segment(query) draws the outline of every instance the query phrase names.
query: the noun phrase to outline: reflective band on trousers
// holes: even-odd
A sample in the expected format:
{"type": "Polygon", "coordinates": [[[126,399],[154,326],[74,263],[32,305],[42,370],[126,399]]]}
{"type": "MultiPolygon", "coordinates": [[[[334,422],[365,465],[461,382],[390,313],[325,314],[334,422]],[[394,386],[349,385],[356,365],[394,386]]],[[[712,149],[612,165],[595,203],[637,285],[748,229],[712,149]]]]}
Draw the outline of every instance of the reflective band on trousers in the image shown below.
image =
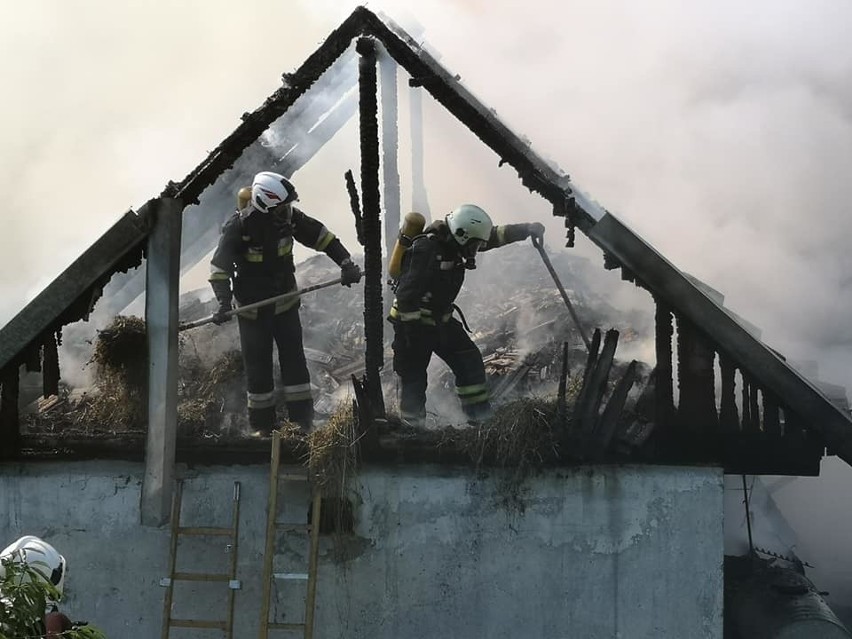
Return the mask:
{"type": "Polygon", "coordinates": [[[283,388],[284,397],[287,402],[312,399],[311,387],[310,383],[285,386],[283,388]]]}
{"type": "Polygon", "coordinates": [[[261,393],[257,393],[247,392],[247,404],[249,409],[261,409],[275,406],[274,390],[269,392],[261,393]]]}
{"type": "Polygon", "coordinates": [[[486,384],[477,384],[473,385],[456,387],[456,392],[462,404],[467,405],[485,402],[489,400],[489,393],[486,384]]]}

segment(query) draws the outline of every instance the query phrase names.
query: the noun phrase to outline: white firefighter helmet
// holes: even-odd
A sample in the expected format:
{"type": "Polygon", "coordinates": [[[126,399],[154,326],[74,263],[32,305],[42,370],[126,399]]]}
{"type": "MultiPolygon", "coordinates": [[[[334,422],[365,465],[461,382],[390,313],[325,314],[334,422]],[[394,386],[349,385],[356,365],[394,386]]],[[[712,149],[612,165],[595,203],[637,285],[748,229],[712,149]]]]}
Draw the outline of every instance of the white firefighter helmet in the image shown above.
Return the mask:
{"type": "Polygon", "coordinates": [[[276,173],[264,171],[256,174],[251,187],[251,202],[254,208],[263,212],[267,212],[281,204],[288,203],[298,199],[296,191],[292,183],[285,177],[276,173]]]}
{"type": "MultiPolygon", "coordinates": [[[[51,583],[57,590],[61,598],[64,586],[64,581],[67,569],[65,560],[52,545],[37,537],[29,535],[20,538],[0,552],[0,560],[6,562],[11,561],[17,563],[25,564],[40,575],[47,582],[51,583]]],[[[4,569],[0,568],[0,572],[5,573],[4,569]]]]}
{"type": "Polygon", "coordinates": [[[485,211],[476,205],[464,204],[455,209],[446,216],[446,221],[453,237],[461,246],[465,246],[473,240],[478,245],[485,244],[489,239],[493,225],[491,219],[485,211]]]}

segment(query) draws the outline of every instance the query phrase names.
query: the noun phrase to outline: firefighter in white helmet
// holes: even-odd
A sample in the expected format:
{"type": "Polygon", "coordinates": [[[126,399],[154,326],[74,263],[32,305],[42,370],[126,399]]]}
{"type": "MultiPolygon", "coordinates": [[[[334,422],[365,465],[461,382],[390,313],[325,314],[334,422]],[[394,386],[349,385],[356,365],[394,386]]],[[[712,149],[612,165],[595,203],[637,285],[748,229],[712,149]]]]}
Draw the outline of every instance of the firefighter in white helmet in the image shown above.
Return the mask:
{"type": "MultiPolygon", "coordinates": [[[[6,564],[13,563],[25,565],[42,580],[55,588],[58,600],[62,598],[67,570],[66,560],[52,545],[35,536],[29,535],[20,538],[0,552],[0,583],[7,576],[6,564]]],[[[60,637],[61,633],[72,628],[72,623],[69,618],[56,609],[57,601],[47,601],[49,610],[45,610],[41,619],[33,620],[34,630],[47,637],[60,637]]],[[[22,579],[28,580],[32,577],[28,572],[22,579]]]]}
{"type": "Polygon", "coordinates": [[[475,204],[463,204],[447,215],[445,219],[434,222],[415,238],[403,256],[401,270],[396,289],[396,297],[390,312],[389,320],[394,326],[394,369],[401,379],[400,409],[402,418],[413,424],[421,424],[425,415],[428,364],[433,353],[445,361],[454,373],[456,392],[464,411],[471,420],[481,420],[491,413],[484,366],[480,352],[465,330],[463,324],[453,317],[454,304],[463,284],[466,270],[475,268],[475,254],[535,236],[541,240],[545,227],[540,223],[525,223],[494,226],[488,214],[475,204]]]}
{"type": "MultiPolygon", "coordinates": [[[[232,309],[232,301],[245,305],[297,290],[292,250],[294,240],[315,250],[325,252],[341,269],[342,284],[347,286],[360,281],[361,271],[339,239],[319,221],[309,216],[293,205],[298,198],[294,185],[282,175],[265,171],[254,176],[248,203],[225,223],[218,246],[211,261],[210,281],[219,305],[213,322],[220,323],[228,318],[223,314],[232,309]]],[[[279,367],[283,383],[283,392],[289,419],[307,432],[312,427],[313,407],[310,379],[303,347],[298,297],[237,316],[247,382],[248,415],[251,428],[268,435],[275,426],[276,414],[273,371],[273,342],[277,345],[279,367]]]]}

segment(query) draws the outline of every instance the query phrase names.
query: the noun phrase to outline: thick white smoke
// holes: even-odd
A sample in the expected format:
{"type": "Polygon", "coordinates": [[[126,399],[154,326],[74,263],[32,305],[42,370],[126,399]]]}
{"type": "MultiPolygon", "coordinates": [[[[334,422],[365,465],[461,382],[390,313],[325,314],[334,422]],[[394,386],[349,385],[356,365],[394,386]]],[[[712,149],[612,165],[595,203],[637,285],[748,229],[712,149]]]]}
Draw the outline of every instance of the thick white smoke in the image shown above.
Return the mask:
{"type": "MultiPolygon", "coordinates": [[[[423,2],[388,1],[375,4],[393,16],[415,15],[442,61],[540,151],[557,160],[578,184],[647,239],[674,263],[725,294],[727,306],[763,329],[763,340],[794,359],[817,361],[823,378],[852,388],[851,253],[846,246],[852,223],[845,211],[852,196],[852,42],[848,37],[852,6],[843,0],[688,3],[671,0],[636,3],[614,0],[502,2],[479,0],[423,2]]],[[[250,10],[234,3],[195,0],[179,3],[36,0],[1,4],[0,75],[6,84],[0,128],[4,150],[0,180],[7,208],[0,243],[0,323],[4,323],[124,211],[158,193],[169,179],[179,180],[277,86],[281,72],[294,69],[356,4],[329,0],[296,3],[254,2],[250,10]]],[[[499,222],[546,219],[551,245],[560,247],[561,226],[538,197],[528,196],[507,167],[426,99],[426,176],[435,215],[465,200],[483,204],[499,222]]],[[[354,246],[342,172],[358,167],[352,125],[297,176],[303,204],[354,246]]],[[[838,565],[841,543],[834,536],[822,543],[811,522],[852,511],[846,492],[831,491],[823,511],[815,512],[821,484],[816,480],[794,491],[810,505],[806,517],[790,499],[785,514],[814,554],[803,558],[818,566],[838,565]]],[[[833,574],[827,586],[838,597],[852,602],[852,586],[833,574]]],[[[846,539],[852,524],[846,516],[832,521],[846,539]]],[[[594,249],[578,239],[578,251],[595,256],[594,249]]],[[[850,477],[845,464],[831,476],[850,477]]]]}

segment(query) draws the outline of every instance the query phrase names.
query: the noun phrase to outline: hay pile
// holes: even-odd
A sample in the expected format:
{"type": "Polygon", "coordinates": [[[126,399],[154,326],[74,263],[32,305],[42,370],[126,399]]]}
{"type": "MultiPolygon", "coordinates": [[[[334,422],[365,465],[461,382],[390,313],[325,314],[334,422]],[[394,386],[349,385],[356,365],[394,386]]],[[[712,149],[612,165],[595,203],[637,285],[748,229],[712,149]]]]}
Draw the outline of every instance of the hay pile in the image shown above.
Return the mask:
{"type": "Polygon", "coordinates": [[[521,398],[498,407],[491,418],[479,425],[457,431],[458,444],[478,466],[483,465],[514,468],[518,473],[527,474],[531,469],[558,458],[557,443],[552,429],[558,419],[556,401],[537,398],[521,398]]]}
{"type": "Polygon", "coordinates": [[[100,393],[84,398],[77,412],[81,422],[105,425],[112,430],[133,429],[144,429],[147,421],[147,385],[148,363],[147,335],[145,322],[137,317],[117,316],[109,326],[99,332],[90,363],[96,366],[96,380],[100,393]]]}
{"type": "MultiPolygon", "coordinates": [[[[178,428],[183,433],[204,434],[220,430],[222,417],[232,398],[244,402],[242,393],[243,361],[240,351],[234,350],[225,353],[211,369],[206,369],[199,358],[189,359],[181,362],[178,413],[178,428]]],[[[245,407],[237,407],[241,415],[245,412],[245,407]]]]}
{"type": "Polygon", "coordinates": [[[359,446],[360,438],[357,433],[357,421],[351,400],[343,400],[337,407],[325,426],[312,432],[307,438],[308,448],[308,467],[315,486],[322,490],[324,496],[332,498],[344,496],[348,480],[353,476],[357,470],[359,459],[359,446]]]}

